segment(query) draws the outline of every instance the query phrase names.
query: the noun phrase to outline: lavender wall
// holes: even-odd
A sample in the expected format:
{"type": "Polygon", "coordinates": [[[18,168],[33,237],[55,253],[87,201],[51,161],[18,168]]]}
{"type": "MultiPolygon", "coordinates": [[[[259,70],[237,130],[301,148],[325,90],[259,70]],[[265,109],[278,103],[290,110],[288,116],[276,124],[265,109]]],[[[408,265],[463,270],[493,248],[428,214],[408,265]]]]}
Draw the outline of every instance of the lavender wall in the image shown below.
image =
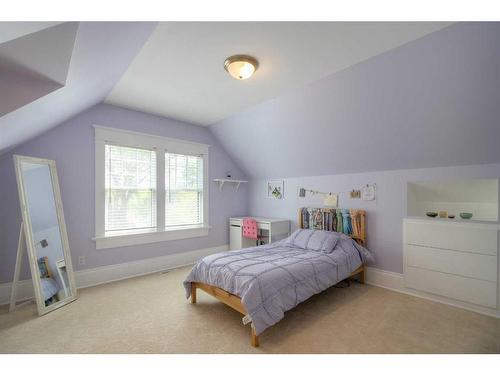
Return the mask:
{"type": "Polygon", "coordinates": [[[246,110],[209,127],[234,159],[254,181],[250,184],[249,213],[256,216],[269,216],[295,219],[300,206],[321,206],[321,201],[304,200],[297,197],[296,189],[300,186],[327,191],[347,191],[367,183],[377,183],[379,200],[371,203],[341,198],[340,207],[365,208],[368,212],[368,244],[376,256],[375,266],[389,271],[402,272],[402,218],[406,216],[406,182],[446,178],[453,179],[472,177],[500,177],[500,159],[500,23],[459,23],[382,54],[308,85],[246,110]],[[285,199],[281,201],[266,198],[265,178],[285,178],[285,199]]]}
{"type": "Polygon", "coordinates": [[[221,192],[211,181],[210,186],[210,224],[213,228],[208,237],[172,241],[138,246],[100,250],[95,250],[95,244],[91,239],[94,235],[94,132],[92,125],[97,124],[103,126],[113,127],[210,144],[209,178],[223,177],[228,170],[232,171],[235,178],[245,177],[228,156],[208,129],[168,119],[104,104],[99,104],[33,140],[23,144],[7,154],[0,156],[0,193],[3,198],[3,205],[0,213],[0,282],[9,282],[12,278],[15,261],[19,225],[21,221],[12,155],[17,154],[54,159],[57,165],[72,257],[76,269],[90,268],[227,244],[228,240],[228,217],[235,215],[245,215],[247,210],[247,189],[243,185],[237,193],[227,188],[221,192]],[[86,266],[79,268],[77,260],[80,255],[86,256],[86,266]]]}
{"type": "Polygon", "coordinates": [[[292,228],[297,228],[297,208],[306,206],[317,207],[323,206],[323,199],[317,196],[302,198],[298,197],[296,190],[300,187],[323,191],[336,191],[345,192],[359,188],[368,183],[375,183],[377,187],[377,199],[373,201],[363,201],[359,199],[350,199],[346,192],[339,195],[339,207],[350,208],[364,208],[367,212],[367,237],[368,247],[375,254],[375,263],[371,265],[385,270],[401,273],[403,268],[402,220],[407,214],[406,196],[407,182],[416,181],[450,181],[471,178],[500,178],[500,164],[403,170],[362,173],[290,178],[284,179],[284,200],[279,200],[267,198],[267,180],[255,180],[249,184],[249,204],[250,214],[254,216],[265,216],[289,218],[293,220],[292,228]]]}
{"type": "Polygon", "coordinates": [[[386,170],[495,163],[500,162],[500,125],[500,23],[459,23],[377,56],[318,81],[256,106],[211,126],[211,129],[237,163],[253,178],[306,176],[386,170]]]}

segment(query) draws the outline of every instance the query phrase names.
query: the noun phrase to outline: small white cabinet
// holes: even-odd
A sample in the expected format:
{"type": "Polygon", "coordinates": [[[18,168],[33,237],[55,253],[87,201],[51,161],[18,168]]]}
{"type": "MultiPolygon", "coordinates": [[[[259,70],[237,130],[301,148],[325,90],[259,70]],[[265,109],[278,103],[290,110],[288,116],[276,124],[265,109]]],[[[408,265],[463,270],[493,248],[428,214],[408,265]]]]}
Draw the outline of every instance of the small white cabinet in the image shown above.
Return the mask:
{"type": "Polygon", "coordinates": [[[498,225],[469,222],[461,222],[433,219],[406,218],[404,222],[404,278],[406,287],[461,301],[491,308],[497,308],[498,298],[498,225]]]}
{"type": "Polygon", "coordinates": [[[229,240],[230,246],[230,250],[234,250],[243,248],[242,243],[243,240],[242,235],[242,228],[240,224],[239,223],[235,223],[230,221],[229,232],[230,239],[229,240]]]}

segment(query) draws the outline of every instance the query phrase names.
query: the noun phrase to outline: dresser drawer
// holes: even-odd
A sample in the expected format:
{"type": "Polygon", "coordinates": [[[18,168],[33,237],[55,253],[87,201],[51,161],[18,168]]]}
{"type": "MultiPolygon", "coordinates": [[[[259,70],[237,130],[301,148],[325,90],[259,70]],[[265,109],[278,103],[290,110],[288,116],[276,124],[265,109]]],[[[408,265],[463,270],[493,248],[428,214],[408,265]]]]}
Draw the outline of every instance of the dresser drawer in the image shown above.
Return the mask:
{"type": "Polygon", "coordinates": [[[437,221],[433,223],[423,222],[405,222],[405,243],[415,245],[446,249],[456,250],[497,256],[497,229],[482,228],[474,226],[446,223],[441,223],[437,221]]]}
{"type": "Polygon", "coordinates": [[[497,282],[497,256],[486,255],[463,252],[410,245],[405,245],[405,264],[411,266],[463,276],[470,277],[493,282],[497,282]]]}
{"type": "Polygon", "coordinates": [[[450,298],[492,308],[496,308],[497,304],[497,290],[496,283],[433,271],[414,267],[406,265],[405,270],[405,283],[407,287],[450,298]]]}

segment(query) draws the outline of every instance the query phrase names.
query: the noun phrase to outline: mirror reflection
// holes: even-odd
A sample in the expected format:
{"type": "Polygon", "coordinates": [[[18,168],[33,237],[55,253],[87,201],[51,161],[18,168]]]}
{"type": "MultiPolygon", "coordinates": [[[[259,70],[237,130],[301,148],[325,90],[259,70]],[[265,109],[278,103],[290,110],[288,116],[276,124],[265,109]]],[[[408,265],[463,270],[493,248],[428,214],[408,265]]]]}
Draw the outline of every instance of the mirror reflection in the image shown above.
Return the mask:
{"type": "Polygon", "coordinates": [[[21,166],[27,209],[31,223],[33,247],[35,254],[40,277],[40,289],[45,306],[49,306],[70,296],[69,283],[61,236],[61,232],[59,224],[54,193],[49,165],[23,162],[21,166]]]}

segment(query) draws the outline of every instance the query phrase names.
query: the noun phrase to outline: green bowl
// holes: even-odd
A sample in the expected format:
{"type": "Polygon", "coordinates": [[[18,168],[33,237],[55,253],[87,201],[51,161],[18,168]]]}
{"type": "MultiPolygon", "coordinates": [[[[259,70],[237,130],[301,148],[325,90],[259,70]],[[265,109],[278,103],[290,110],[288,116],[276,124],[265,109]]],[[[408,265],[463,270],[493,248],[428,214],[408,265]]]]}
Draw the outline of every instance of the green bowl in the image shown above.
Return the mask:
{"type": "Polygon", "coordinates": [[[438,213],[434,212],[428,212],[425,214],[429,217],[437,217],[438,215],[438,213]]]}
{"type": "Polygon", "coordinates": [[[460,216],[463,219],[471,219],[473,215],[472,213],[462,212],[461,211],[460,216]]]}

